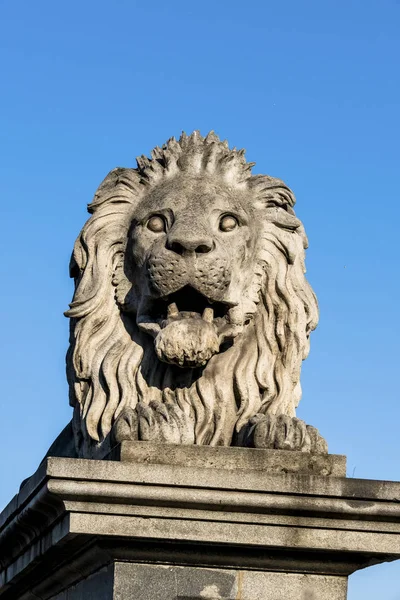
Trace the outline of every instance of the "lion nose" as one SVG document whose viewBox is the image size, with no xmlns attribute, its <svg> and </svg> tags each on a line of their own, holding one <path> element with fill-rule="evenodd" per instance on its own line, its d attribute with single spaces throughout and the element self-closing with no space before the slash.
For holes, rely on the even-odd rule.
<svg viewBox="0 0 400 600">
<path fill-rule="evenodd" d="M 210 252 L 214 249 L 215 245 L 212 239 L 205 236 L 194 237 L 190 237 L 175 235 L 170 235 L 167 240 L 166 247 L 170 250 L 182 256 L 186 254 L 205 254 Z"/>
</svg>

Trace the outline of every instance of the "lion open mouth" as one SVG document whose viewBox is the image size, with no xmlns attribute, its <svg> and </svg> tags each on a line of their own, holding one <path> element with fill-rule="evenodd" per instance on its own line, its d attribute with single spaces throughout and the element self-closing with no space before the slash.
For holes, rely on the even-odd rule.
<svg viewBox="0 0 400 600">
<path fill-rule="evenodd" d="M 156 331 L 165 327 L 172 320 L 178 318 L 201 318 L 205 321 L 213 324 L 218 331 L 230 324 L 230 310 L 234 305 L 228 302 L 216 301 L 210 298 L 208 298 L 191 286 L 188 285 L 173 293 L 156 299 L 147 297 L 141 304 L 138 314 L 137 323 L 150 333 L 146 325 L 151 323 L 159 326 Z"/>
<path fill-rule="evenodd" d="M 206 321 L 213 324 L 218 328 L 228 322 L 228 317 L 229 305 L 225 303 L 211 300 L 190 286 L 185 287 L 161 299 L 158 308 L 162 317 L 161 326 L 165 326 L 168 322 L 170 318 L 174 318 L 179 315 L 184 318 L 195 318 L 200 316 Z"/>
<path fill-rule="evenodd" d="M 137 317 L 137 322 L 140 328 L 154 336 L 156 354 L 160 360 L 182 367 L 197 367 L 205 365 L 211 357 L 219 351 L 221 343 L 229 337 L 233 337 L 234 328 L 231 317 L 234 304 L 227 302 L 218 301 L 208 298 L 191 286 L 188 285 L 173 293 L 156 299 L 148 298 L 141 304 Z"/>
</svg>

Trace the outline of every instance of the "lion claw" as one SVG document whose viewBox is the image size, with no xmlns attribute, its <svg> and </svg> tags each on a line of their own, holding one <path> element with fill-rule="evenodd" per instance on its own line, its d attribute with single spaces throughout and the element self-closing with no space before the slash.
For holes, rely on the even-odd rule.
<svg viewBox="0 0 400 600">
<path fill-rule="evenodd" d="M 250 421 L 245 431 L 240 433 L 241 441 L 241 445 L 249 446 L 257 448 L 285 450 L 319 453 L 327 453 L 328 449 L 327 444 L 316 428 L 308 425 L 303 421 L 297 418 L 284 415 L 269 415 L 257 414 Z"/>
<path fill-rule="evenodd" d="M 138 417 L 136 410 L 129 408 L 124 408 L 114 423 L 111 434 L 112 440 L 115 444 L 121 443 L 123 441 L 137 441 L 139 436 Z"/>
</svg>

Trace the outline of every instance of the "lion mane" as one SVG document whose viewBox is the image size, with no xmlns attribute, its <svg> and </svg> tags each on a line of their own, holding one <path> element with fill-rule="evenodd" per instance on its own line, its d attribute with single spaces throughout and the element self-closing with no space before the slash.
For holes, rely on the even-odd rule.
<svg viewBox="0 0 400 600">
<path fill-rule="evenodd" d="M 73 425 L 78 456 L 102 458 L 110 447 L 110 432 L 115 421 L 124 409 L 142 403 L 173 401 L 194 420 L 194 443 L 204 445 L 232 444 L 232 433 L 225 433 L 224 422 L 227 411 L 235 410 L 235 429 L 236 433 L 257 413 L 293 416 L 301 395 L 300 368 L 309 351 L 309 334 L 317 326 L 318 310 L 316 298 L 305 277 L 304 258 L 307 240 L 303 227 L 293 211 L 295 196 L 281 180 L 263 175 L 251 175 L 252 163 L 246 163 L 243 150 L 231 149 L 212 132 L 203 138 L 197 131 L 189 136 L 182 134 L 179 140 L 172 138 L 161 148 L 156 146 L 149 159 L 143 156 L 137 159 L 137 168 L 117 168 L 109 173 L 99 187 L 88 210 L 91 214 L 75 244 L 71 262 L 71 275 L 75 280 L 75 293 L 67 315 L 70 319 L 70 345 L 67 355 L 67 373 L 70 389 L 70 402 L 74 409 Z M 125 273 L 124 261 L 130 227 L 141 198 L 153 187 L 178 174 L 197 177 L 210 174 L 229 185 L 248 190 L 263 226 L 251 286 L 246 291 L 246 325 L 229 350 L 215 355 L 202 370 L 178 369 L 155 359 L 153 339 L 141 331 L 126 310 L 134 288 Z"/>
</svg>

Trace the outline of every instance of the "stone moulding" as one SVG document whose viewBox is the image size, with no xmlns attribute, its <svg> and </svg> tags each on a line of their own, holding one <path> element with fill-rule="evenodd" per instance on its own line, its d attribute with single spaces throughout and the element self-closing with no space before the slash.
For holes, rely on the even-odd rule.
<svg viewBox="0 0 400 600">
<path fill-rule="evenodd" d="M 239 568 L 249 570 L 300 573 L 345 577 L 357 569 L 400 557 L 400 483 L 362 480 L 301 474 L 273 474 L 256 470 L 234 470 L 216 465 L 212 468 L 164 464 L 48 458 L 2 513 L 0 524 L 0 598 L 49 598 L 97 570 L 118 560 L 136 563 L 167 564 L 203 567 Z"/>
</svg>

